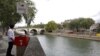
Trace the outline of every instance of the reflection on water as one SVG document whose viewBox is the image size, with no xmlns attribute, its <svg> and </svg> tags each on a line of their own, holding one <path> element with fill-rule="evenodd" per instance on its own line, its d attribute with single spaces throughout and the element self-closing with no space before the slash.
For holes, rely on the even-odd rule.
<svg viewBox="0 0 100 56">
<path fill-rule="evenodd" d="M 78 39 L 73 38 L 61 37 L 57 36 L 45 35 L 37 35 L 38 38 L 46 54 L 46 56 L 99 56 L 100 54 L 100 42 L 88 40 Z"/>
</svg>

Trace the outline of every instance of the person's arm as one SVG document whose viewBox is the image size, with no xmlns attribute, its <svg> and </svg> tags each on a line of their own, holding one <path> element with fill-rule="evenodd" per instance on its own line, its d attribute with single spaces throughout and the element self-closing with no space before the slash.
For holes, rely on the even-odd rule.
<svg viewBox="0 0 100 56">
<path fill-rule="evenodd" d="M 25 35 L 25 32 L 23 31 L 13 31 L 15 32 L 15 36 L 21 36 Z"/>
</svg>

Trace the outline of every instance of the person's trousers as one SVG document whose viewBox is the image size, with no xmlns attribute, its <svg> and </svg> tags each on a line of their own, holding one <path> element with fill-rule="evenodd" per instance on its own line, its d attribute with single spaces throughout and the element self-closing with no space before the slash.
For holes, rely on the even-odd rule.
<svg viewBox="0 0 100 56">
<path fill-rule="evenodd" d="M 13 47 L 13 42 L 8 42 L 8 46 L 6 56 L 11 56 L 11 52 Z"/>
</svg>

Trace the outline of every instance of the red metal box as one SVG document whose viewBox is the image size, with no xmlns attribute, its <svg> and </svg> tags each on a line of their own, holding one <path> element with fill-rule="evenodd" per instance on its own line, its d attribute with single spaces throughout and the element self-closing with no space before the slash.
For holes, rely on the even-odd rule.
<svg viewBox="0 0 100 56">
<path fill-rule="evenodd" d="M 18 46 L 27 46 L 29 41 L 29 37 L 25 36 L 16 36 L 14 42 L 15 45 Z"/>
</svg>

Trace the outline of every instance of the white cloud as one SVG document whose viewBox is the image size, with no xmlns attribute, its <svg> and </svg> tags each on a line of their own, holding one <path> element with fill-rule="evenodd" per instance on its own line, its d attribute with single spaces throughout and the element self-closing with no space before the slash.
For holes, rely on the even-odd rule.
<svg viewBox="0 0 100 56">
<path fill-rule="evenodd" d="M 33 22 L 37 23 L 41 23 L 40 22 L 46 23 L 51 20 L 54 20 L 58 23 L 68 19 L 71 19 L 79 17 L 91 17 L 95 19 L 93 20 L 98 20 L 100 17 L 97 17 L 100 15 L 98 15 L 94 17 L 94 15 L 96 15 L 99 11 L 100 13 L 100 2 L 99 4 L 100 0 L 32 0 L 35 4 L 38 11 L 36 15 L 35 21 Z"/>
<path fill-rule="evenodd" d="M 42 22 L 46 23 L 44 22 L 47 22 L 51 20 L 55 20 L 56 22 L 60 22 L 66 20 L 67 19 L 81 17 L 91 17 L 96 14 L 100 11 L 100 6 L 99 8 L 100 2 L 99 4 L 100 1 L 98 0 L 33 0 L 34 3 L 35 1 L 36 6 L 38 10 L 38 11 L 36 15 L 35 22 L 37 23 Z M 95 19 L 97 19 L 97 17 L 92 17 Z"/>
</svg>

